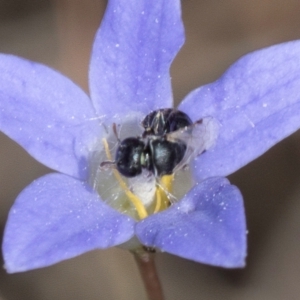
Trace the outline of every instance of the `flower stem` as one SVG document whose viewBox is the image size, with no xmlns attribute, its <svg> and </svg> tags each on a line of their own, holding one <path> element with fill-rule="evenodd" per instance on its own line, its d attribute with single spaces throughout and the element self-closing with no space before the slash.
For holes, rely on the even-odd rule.
<svg viewBox="0 0 300 300">
<path fill-rule="evenodd" d="M 157 272 L 154 259 L 154 253 L 144 252 L 142 253 L 134 253 L 134 256 L 138 266 L 146 291 L 149 300 L 164 300 L 163 292 L 159 278 Z"/>
</svg>

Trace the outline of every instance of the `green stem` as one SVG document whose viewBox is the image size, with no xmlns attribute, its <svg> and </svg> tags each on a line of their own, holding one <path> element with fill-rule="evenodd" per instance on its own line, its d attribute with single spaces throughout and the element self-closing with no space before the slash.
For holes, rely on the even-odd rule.
<svg viewBox="0 0 300 300">
<path fill-rule="evenodd" d="M 142 253 L 134 253 L 134 256 L 138 266 L 146 291 L 149 300 L 164 300 L 163 292 L 159 278 L 157 272 L 154 259 L 154 253 L 144 252 Z"/>
</svg>

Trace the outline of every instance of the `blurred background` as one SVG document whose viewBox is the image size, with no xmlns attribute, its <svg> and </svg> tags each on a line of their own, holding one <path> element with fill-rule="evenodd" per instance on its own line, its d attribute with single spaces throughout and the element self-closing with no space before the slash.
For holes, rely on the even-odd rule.
<svg viewBox="0 0 300 300">
<path fill-rule="evenodd" d="M 299 131 L 273 148 L 267 153 L 231 176 L 231 182 L 237 185 L 244 195 L 249 233 L 249 253 L 246 268 L 241 270 L 228 270 L 202 265 L 167 254 L 158 254 L 157 265 L 167 299 L 177 300 L 208 299 L 258 299 L 299 299 L 300 287 L 300 138 Z M 217 79 L 231 63 L 244 54 L 269 45 L 300 38 L 300 2 L 296 0 L 254 0 L 250 1 L 228 0 L 182 0 L 182 6 L 187 38 L 186 43 L 172 66 L 174 96 L 177 103 L 192 89 Z M 100 23 L 106 4 L 104 0 L 0 0 L 0 52 L 11 53 L 49 65 L 63 72 L 87 90 L 87 74 L 90 52 L 94 34 Z M 119 249 L 111 249 L 104 251 L 95 251 L 50 267 L 19 274 L 7 275 L 4 270 L 0 269 L 0 300 L 89 300 L 110 299 L 134 300 L 146 299 L 134 260 L 129 253 Z M 50 171 L 31 158 L 20 147 L 3 135 L 0 135 L 0 236 L 2 235 L 8 211 L 19 192 L 34 179 Z"/>
</svg>

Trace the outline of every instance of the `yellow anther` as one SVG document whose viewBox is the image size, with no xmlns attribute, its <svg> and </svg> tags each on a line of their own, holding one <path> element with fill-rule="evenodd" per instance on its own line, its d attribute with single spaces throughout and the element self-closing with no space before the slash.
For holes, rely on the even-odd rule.
<svg viewBox="0 0 300 300">
<path fill-rule="evenodd" d="M 136 208 L 139 218 L 142 219 L 147 218 L 148 214 L 141 200 L 135 195 L 129 189 L 119 173 L 116 169 L 113 169 L 112 171 L 119 184 L 126 194 L 128 198 L 134 206 Z M 106 154 L 107 158 L 112 162 L 112 158 L 107 141 L 104 137 L 102 140 Z"/>
<path fill-rule="evenodd" d="M 160 187 L 156 187 L 156 203 L 155 207 L 154 212 L 155 213 L 159 212 L 162 204 L 162 195 Z"/>
<path fill-rule="evenodd" d="M 174 180 L 174 174 L 170 174 L 172 175 L 166 175 L 161 178 L 160 182 L 161 184 L 167 192 L 171 193 L 172 189 L 172 184 Z"/>
<path fill-rule="evenodd" d="M 154 211 L 154 213 L 164 210 L 168 207 L 170 203 L 168 197 L 168 193 L 171 193 L 172 191 L 172 183 L 174 179 L 174 175 L 173 174 L 171 175 L 166 175 L 161 178 L 160 179 L 158 186 L 156 188 L 156 203 Z"/>
</svg>

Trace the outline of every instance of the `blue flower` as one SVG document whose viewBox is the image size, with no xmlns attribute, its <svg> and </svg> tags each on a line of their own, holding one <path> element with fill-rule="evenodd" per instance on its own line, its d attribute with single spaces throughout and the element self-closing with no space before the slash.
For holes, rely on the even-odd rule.
<svg viewBox="0 0 300 300">
<path fill-rule="evenodd" d="M 223 178 L 259 156 L 275 144 L 299 128 L 300 98 L 300 41 L 290 42 L 252 53 L 240 59 L 217 81 L 194 91 L 184 99 L 178 108 L 188 114 L 193 121 L 209 116 L 215 118 L 220 123 L 219 134 L 215 145 L 193 161 L 193 175 L 195 184 L 182 199 L 166 210 L 149 216 L 140 221 L 127 214 L 125 208 L 120 212 L 109 206 L 106 198 L 100 195 L 91 183 L 91 168 L 98 169 L 94 164 L 95 153 L 103 152 L 102 138 L 107 136 L 106 131 L 113 123 L 122 124 L 129 118 L 140 120 L 152 111 L 162 108 L 172 107 L 172 95 L 169 71 L 171 62 L 183 43 L 184 39 L 179 0 L 133 1 L 110 0 L 101 27 L 96 35 L 90 66 L 90 99 L 79 87 L 62 75 L 44 66 L 10 55 L 0 54 L 0 129 L 40 162 L 58 172 L 49 174 L 38 179 L 22 191 L 10 211 L 4 235 L 3 251 L 7 272 L 17 272 L 47 266 L 94 249 L 106 248 L 126 243 L 127 247 L 136 247 L 140 244 L 200 262 L 225 267 L 243 267 L 246 254 L 246 228 L 242 197 L 238 189 Z M 92 178 L 98 184 L 97 173 Z"/>
</svg>

